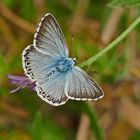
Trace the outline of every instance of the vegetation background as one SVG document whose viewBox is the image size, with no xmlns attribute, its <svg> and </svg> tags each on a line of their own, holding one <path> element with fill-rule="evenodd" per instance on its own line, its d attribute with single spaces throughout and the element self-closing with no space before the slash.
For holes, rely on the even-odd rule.
<svg viewBox="0 0 140 140">
<path fill-rule="evenodd" d="M 140 40 L 140 24 L 118 45 L 99 58 L 94 64 L 84 68 L 101 86 L 105 93 L 105 97 L 97 101 L 89 102 L 89 104 L 75 101 L 68 101 L 65 105 L 58 107 L 51 106 L 40 99 L 35 92 L 26 88 L 21 90 L 14 94 L 8 92 L 16 86 L 11 85 L 5 75 L 9 73 L 11 74 L 24 76 L 24 73 L 22 68 L 21 55 L 22 51 L 27 45 L 32 43 L 34 32 L 41 17 L 46 13 L 50 12 L 55 16 L 63 31 L 67 41 L 71 56 L 78 57 L 78 65 L 98 53 L 103 49 L 132 23 L 138 16 L 140 12 L 139 10 L 140 0 L 115 0 L 113 1 L 101 0 L 23 0 L 1 0 L 0 3 L 0 140 L 73 140 L 104 140 L 140 140 Z M 72 41 L 72 34 L 74 34 L 74 41 Z M 107 2 L 111 2 L 109 6 Z"/>
</svg>

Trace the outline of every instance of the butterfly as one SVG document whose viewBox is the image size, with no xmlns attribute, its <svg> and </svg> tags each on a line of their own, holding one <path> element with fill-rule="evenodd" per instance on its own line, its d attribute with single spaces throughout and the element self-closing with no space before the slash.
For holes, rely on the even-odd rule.
<svg viewBox="0 0 140 140">
<path fill-rule="evenodd" d="M 23 50 L 22 55 L 22 60 L 23 68 L 25 73 L 36 85 L 35 89 L 39 97 L 46 102 L 54 106 L 57 106 L 65 104 L 68 100 L 68 99 L 77 100 L 96 100 L 102 97 L 103 97 L 104 94 L 102 90 L 96 82 L 83 70 L 77 66 L 75 66 L 75 59 L 69 58 L 69 52 L 67 48 L 67 44 L 65 40 L 64 36 L 56 20 L 52 14 L 48 13 L 41 19 L 39 23 L 34 36 L 33 43 L 34 44 L 29 45 Z"/>
</svg>

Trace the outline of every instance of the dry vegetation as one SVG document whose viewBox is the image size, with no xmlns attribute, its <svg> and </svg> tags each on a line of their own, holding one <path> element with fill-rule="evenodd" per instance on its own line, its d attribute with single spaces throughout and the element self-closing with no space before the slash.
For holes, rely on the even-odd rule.
<svg viewBox="0 0 140 140">
<path fill-rule="evenodd" d="M 26 88 L 21 90 L 14 94 L 10 94 L 9 92 L 14 86 L 10 84 L 5 76 L 8 73 L 18 75 L 24 75 L 21 62 L 21 54 L 23 49 L 32 42 L 34 32 L 37 24 L 42 15 L 50 11 L 56 18 L 61 26 L 67 40 L 71 56 L 74 54 L 78 59 L 78 65 L 104 48 L 121 33 L 138 17 L 139 13 L 138 8 L 126 8 L 112 9 L 107 6 L 107 0 L 78 0 L 76 1 L 72 0 L 68 1 L 62 0 L 53 1 L 37 0 L 23 0 L 19 1 L 13 0 L 1 0 L 0 3 L 0 140 L 39 140 L 74 140 L 92 140 L 99 139 L 94 132 L 94 125 L 85 112 L 83 108 L 84 104 L 76 101 L 69 101 L 64 106 L 58 107 L 54 107 L 47 104 L 37 97 L 36 93 Z M 97 111 L 92 113 L 97 116 L 96 120 L 101 129 L 99 133 L 104 134 L 102 139 L 111 140 L 140 140 L 140 41 L 140 25 L 138 25 L 120 44 L 98 59 L 93 65 L 84 68 L 88 73 L 98 81 L 104 91 L 105 97 L 95 102 L 88 102 L 91 108 Z M 74 38 L 73 47 L 71 47 L 71 37 L 74 33 Z"/>
</svg>

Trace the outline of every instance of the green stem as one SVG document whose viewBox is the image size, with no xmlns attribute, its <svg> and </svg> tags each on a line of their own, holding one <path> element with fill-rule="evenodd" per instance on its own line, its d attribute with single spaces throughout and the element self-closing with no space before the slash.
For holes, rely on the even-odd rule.
<svg viewBox="0 0 140 140">
<path fill-rule="evenodd" d="M 127 29 L 118 37 L 106 47 L 101 51 L 94 56 L 90 57 L 88 60 L 84 61 L 81 65 L 81 67 L 88 66 L 89 66 L 99 58 L 111 49 L 113 48 L 118 44 L 132 31 L 140 22 L 140 17 L 139 17 L 127 28 L 129 29 Z"/>
<path fill-rule="evenodd" d="M 90 120 L 91 127 L 96 138 L 96 140 L 104 140 L 102 129 L 100 128 L 99 123 L 98 117 L 95 109 L 88 104 L 87 102 L 83 102 L 84 111 L 85 111 L 88 116 Z"/>
</svg>

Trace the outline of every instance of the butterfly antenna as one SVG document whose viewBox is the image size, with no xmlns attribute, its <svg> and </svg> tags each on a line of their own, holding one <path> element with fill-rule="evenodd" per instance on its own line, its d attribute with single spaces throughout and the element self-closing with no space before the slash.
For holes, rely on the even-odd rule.
<svg viewBox="0 0 140 140">
<path fill-rule="evenodd" d="M 71 42 L 73 50 L 73 59 L 75 55 L 74 52 L 74 44 L 73 46 L 74 38 L 74 34 L 72 32 L 72 38 Z"/>
<path fill-rule="evenodd" d="M 80 64 L 80 63 L 77 59 L 76 57 L 75 59 L 75 54 L 73 42 L 74 42 L 74 34 L 72 32 L 72 41 L 71 45 L 72 43 L 73 53 L 73 59 L 75 62 Z"/>
<path fill-rule="evenodd" d="M 90 72 L 94 74 L 92 75 L 97 74 L 99 73 L 97 71 L 93 69 L 92 71 L 92 69 L 89 65 L 87 68 L 87 72 Z"/>
</svg>

